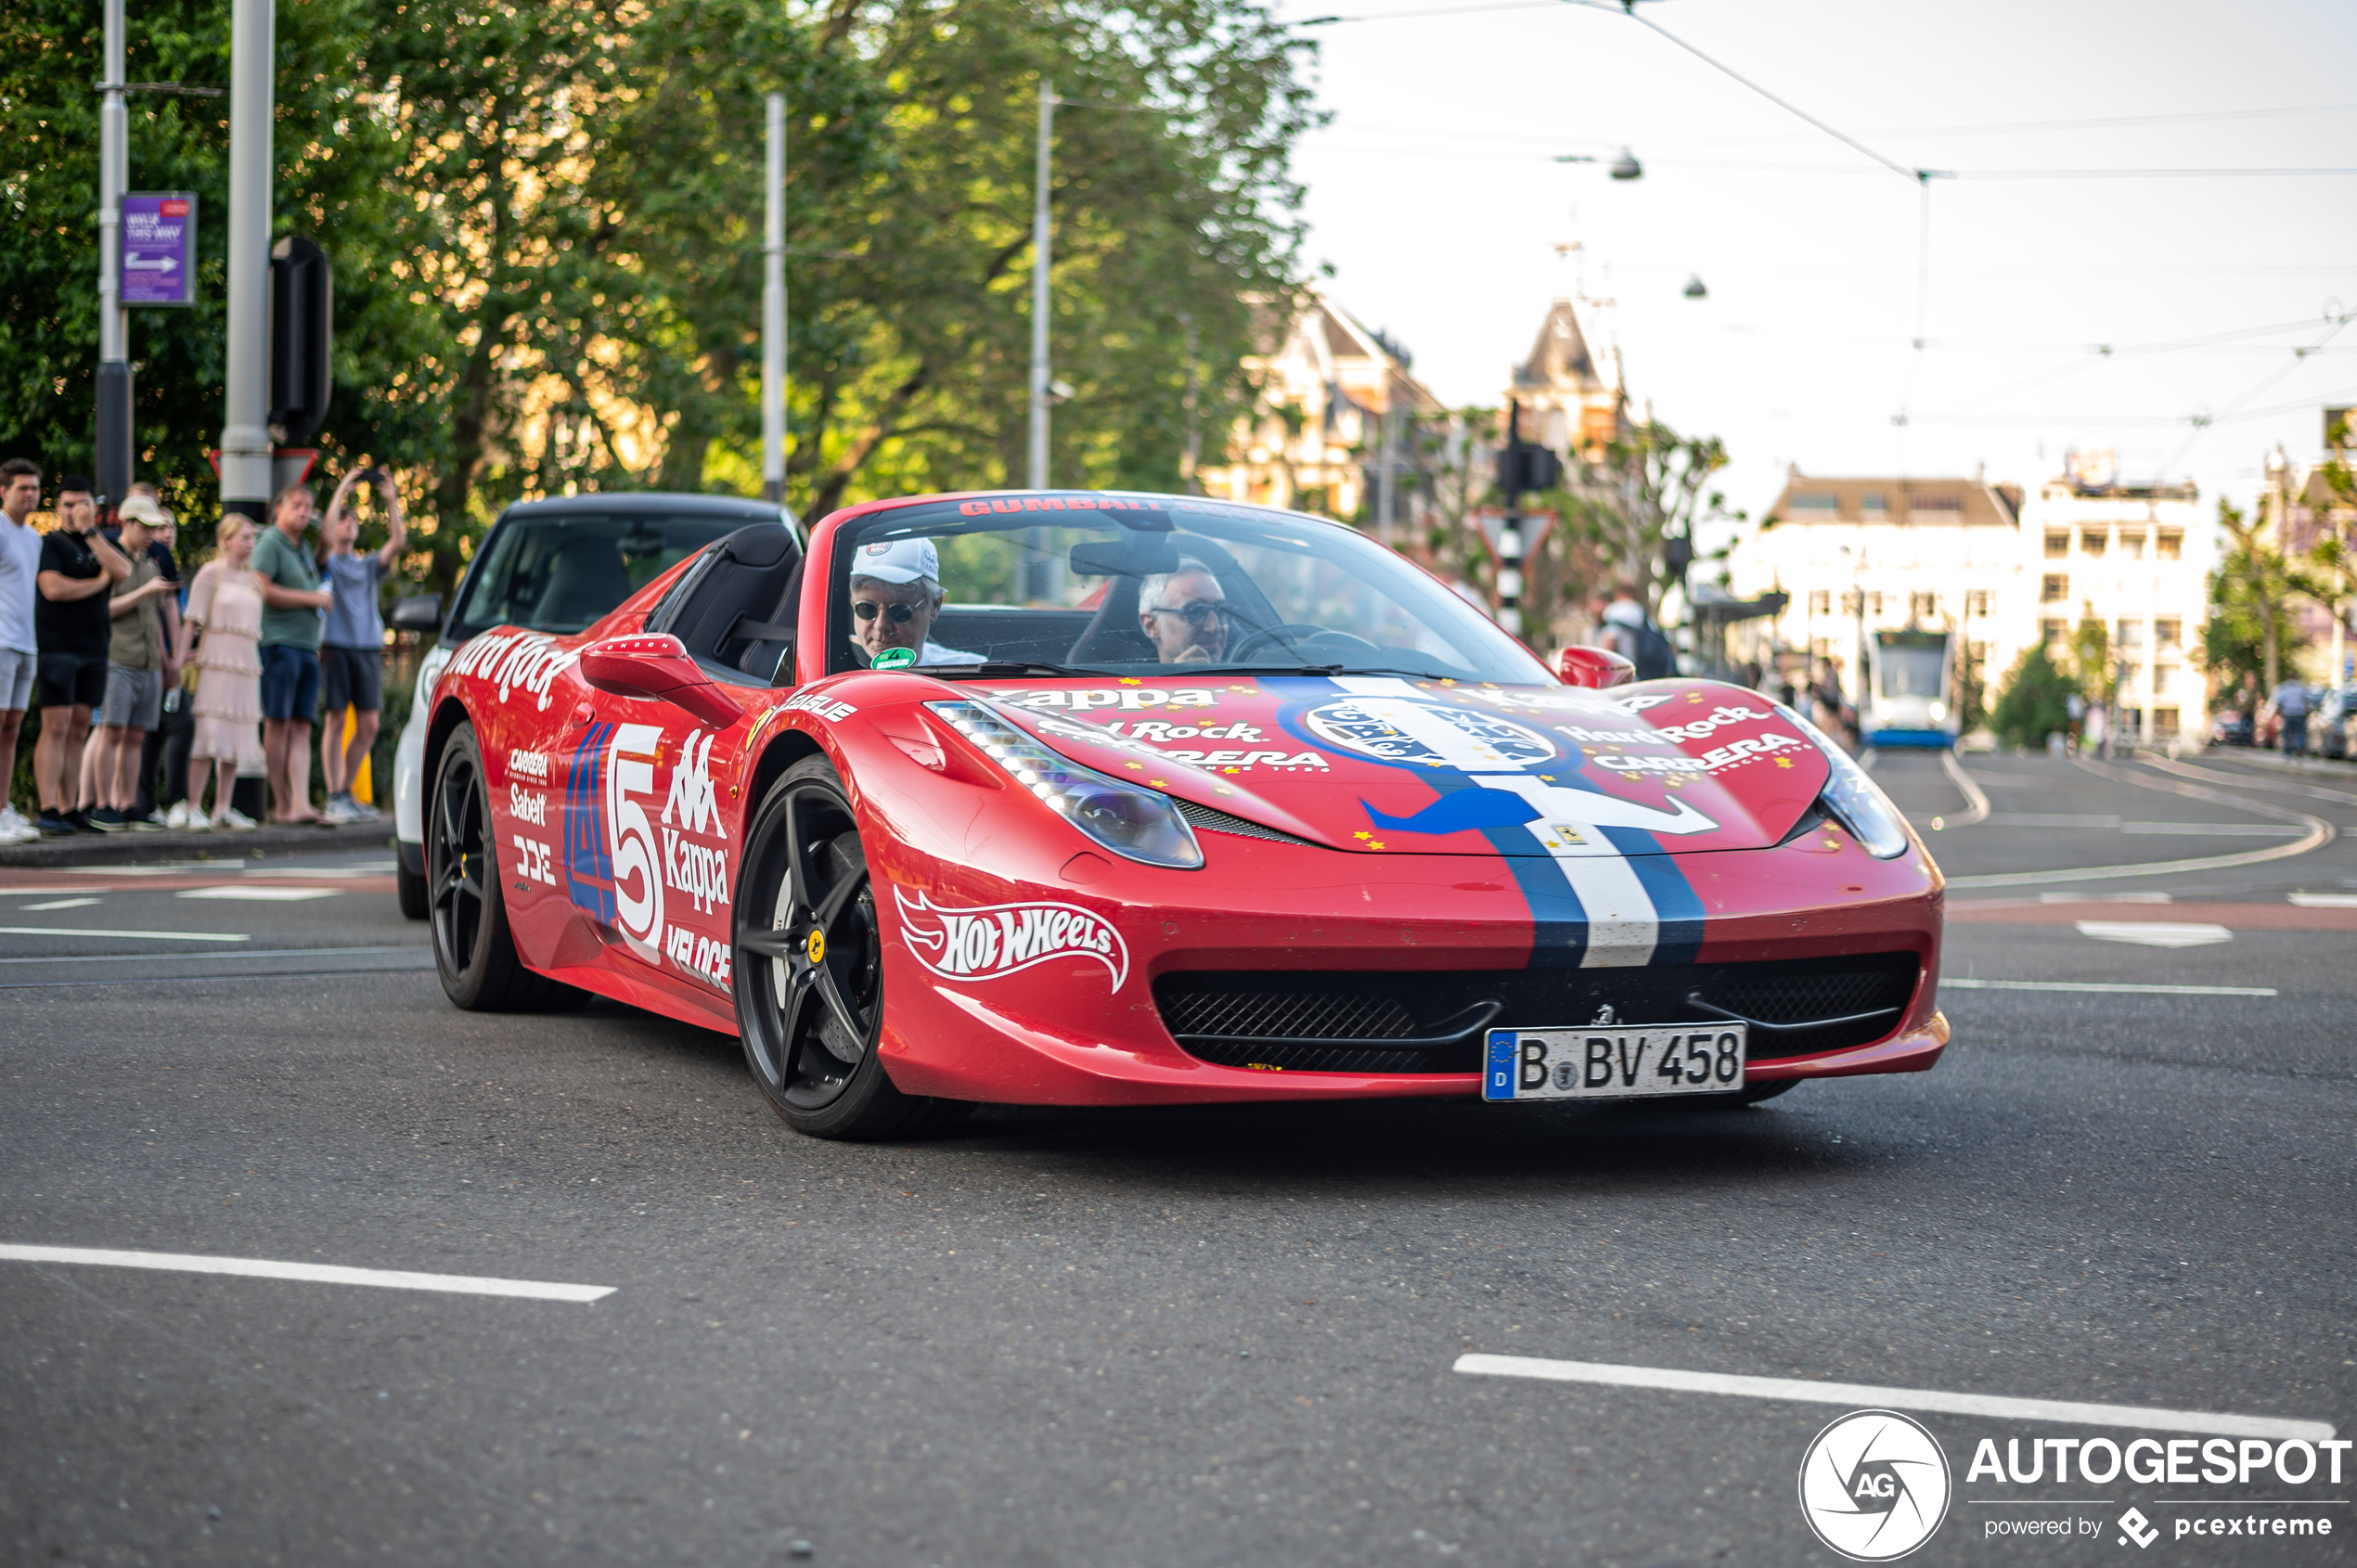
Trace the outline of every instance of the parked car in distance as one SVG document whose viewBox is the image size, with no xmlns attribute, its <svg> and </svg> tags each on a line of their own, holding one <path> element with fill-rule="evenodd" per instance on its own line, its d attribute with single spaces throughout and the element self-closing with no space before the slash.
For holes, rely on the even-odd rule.
<svg viewBox="0 0 2357 1568">
<path fill-rule="evenodd" d="M 2210 721 L 2209 740 L 2211 745 L 2251 746 L 2254 742 L 2255 725 L 2250 714 L 2228 708 L 2213 714 Z"/>
<path fill-rule="evenodd" d="M 604 617 L 642 587 L 715 541 L 754 523 L 774 523 L 789 529 L 799 545 L 802 531 L 790 510 L 772 503 L 740 497 L 650 492 L 582 495 L 520 503 L 506 508 L 478 546 L 436 639 L 420 661 L 415 691 L 429 694 L 459 647 L 495 625 L 541 639 L 573 636 Z M 428 910 L 421 809 L 428 722 L 425 705 L 415 704 L 396 747 L 393 773 L 397 853 L 396 889 L 403 914 L 422 920 Z"/>
<path fill-rule="evenodd" d="M 2357 752 L 2357 686 L 2342 686 L 2325 688 L 2317 700 L 2310 721 L 2309 744 L 2311 752 L 2328 758 L 2348 759 Z"/>
</svg>

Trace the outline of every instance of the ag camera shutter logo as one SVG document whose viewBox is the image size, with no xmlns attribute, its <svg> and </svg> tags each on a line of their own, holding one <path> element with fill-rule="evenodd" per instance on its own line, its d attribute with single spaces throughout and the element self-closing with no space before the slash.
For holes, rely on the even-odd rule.
<svg viewBox="0 0 2357 1568">
<path fill-rule="evenodd" d="M 1902 1558 L 1927 1541 L 1942 1523 L 1951 1498 L 1951 1477 L 1943 1451 L 1927 1429 L 1904 1415 L 1885 1409 L 1851 1412 L 1825 1427 L 1811 1443 L 1799 1468 L 1798 1489 L 1804 1516 L 1820 1541 L 1837 1553 L 1857 1562 L 1880 1562 Z"/>
</svg>

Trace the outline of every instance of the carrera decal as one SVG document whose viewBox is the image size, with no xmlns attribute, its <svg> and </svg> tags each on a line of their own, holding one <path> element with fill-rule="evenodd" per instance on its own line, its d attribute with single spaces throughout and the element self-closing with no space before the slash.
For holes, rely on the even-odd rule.
<svg viewBox="0 0 2357 1568">
<path fill-rule="evenodd" d="M 546 783 L 549 777 L 549 759 L 547 753 L 511 748 L 508 760 L 508 769 L 511 774 Z"/>
<path fill-rule="evenodd" d="M 1125 940 L 1110 921 L 1085 908 L 1059 903 L 1026 902 L 954 909 L 935 907 L 921 890 L 912 901 L 905 890 L 895 886 L 903 935 L 919 962 L 934 975 L 958 982 L 997 979 L 1065 957 L 1101 962 L 1111 978 L 1111 989 L 1118 993 L 1127 976 L 1127 957 Z"/>
<path fill-rule="evenodd" d="M 503 705 L 509 701 L 511 691 L 519 689 L 536 699 L 537 710 L 545 713 L 552 700 L 552 686 L 557 675 L 578 662 L 578 650 L 558 649 L 553 638 L 538 633 L 483 633 L 463 646 L 452 661 L 451 673 L 460 676 L 479 677 L 495 688 L 496 699 Z"/>
<path fill-rule="evenodd" d="M 1739 739 L 1727 745 L 1705 752 L 1700 760 L 1701 764 L 1713 773 L 1755 756 L 1807 745 L 1801 738 L 1768 732 L 1757 737 Z"/>
</svg>

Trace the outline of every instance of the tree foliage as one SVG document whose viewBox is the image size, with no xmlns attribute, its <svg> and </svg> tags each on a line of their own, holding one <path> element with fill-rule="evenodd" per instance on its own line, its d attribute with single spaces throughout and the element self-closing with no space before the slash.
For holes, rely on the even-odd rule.
<svg viewBox="0 0 2357 1568">
<path fill-rule="evenodd" d="M 2300 629 L 2291 611 L 2295 597 L 2329 599 L 2329 592 L 2308 561 L 2286 555 L 2270 536 L 2263 519 L 2248 518 L 2222 497 L 2219 503 L 2219 520 L 2229 547 L 2209 578 L 2210 619 L 2204 631 L 2203 656 L 2214 687 L 2234 690 L 2256 683 L 2259 691 L 2273 692 L 2281 680 L 2286 654 L 2299 646 Z"/>
<path fill-rule="evenodd" d="M 1072 394 L 1055 412 L 1052 476 L 1068 484 L 1175 486 L 1191 424 L 1221 430 L 1247 396 L 1248 300 L 1290 289 L 1298 241 L 1290 148 L 1314 116 L 1299 71 L 1307 47 L 1251 0 L 1083 0 L 1050 9 L 1003 0 L 797 6 L 758 0 L 316 0 L 278 8 L 277 229 L 318 238 L 336 264 L 337 392 L 319 442 L 332 468 L 367 458 L 399 471 L 418 525 L 418 573 L 446 586 L 496 508 L 519 496 L 594 488 L 755 489 L 765 93 L 789 97 L 790 502 L 813 514 L 872 495 L 1020 482 L 1027 395 L 1034 135 L 1040 84 L 1056 84 L 1052 356 Z M 9 158 L 0 177 L 18 242 L 0 251 L 0 424 L 50 469 L 88 464 L 95 355 L 97 10 L 76 0 L 19 0 L 0 56 Z M 135 99 L 132 186 L 200 192 L 198 310 L 140 313 L 133 327 L 141 472 L 206 502 L 221 411 L 226 100 Z M 133 8 L 132 78 L 226 84 L 227 0 L 165 0 Z"/>
<path fill-rule="evenodd" d="M 2016 660 L 1990 714 L 1990 726 L 2006 745 L 2026 748 L 2042 748 L 2049 734 L 2067 732 L 2070 723 L 2068 699 L 2080 693 L 2077 681 L 2054 662 L 2042 643 L 2031 646 Z"/>
</svg>

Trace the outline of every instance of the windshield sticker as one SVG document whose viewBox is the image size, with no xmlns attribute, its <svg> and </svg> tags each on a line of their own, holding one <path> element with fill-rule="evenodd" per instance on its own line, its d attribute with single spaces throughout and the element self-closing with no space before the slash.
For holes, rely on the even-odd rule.
<svg viewBox="0 0 2357 1568">
<path fill-rule="evenodd" d="M 1073 495 L 1031 495 L 1020 497 L 964 501 L 960 504 L 959 512 L 969 517 L 995 514 L 1016 514 L 1029 512 L 1072 510 L 1085 511 L 1162 510 L 1164 506 L 1123 497 L 1083 494 Z"/>
<path fill-rule="evenodd" d="M 1062 958 L 1077 958 L 1103 964 L 1111 979 L 1111 990 L 1117 992 L 1127 978 L 1127 954 L 1122 935 L 1109 921 L 1087 909 L 1064 904 L 1030 902 L 960 908 L 937 908 L 922 891 L 912 901 L 906 891 L 895 886 L 903 935 L 919 962 L 934 975 L 956 981 L 980 981 L 1003 977 Z"/>
</svg>

